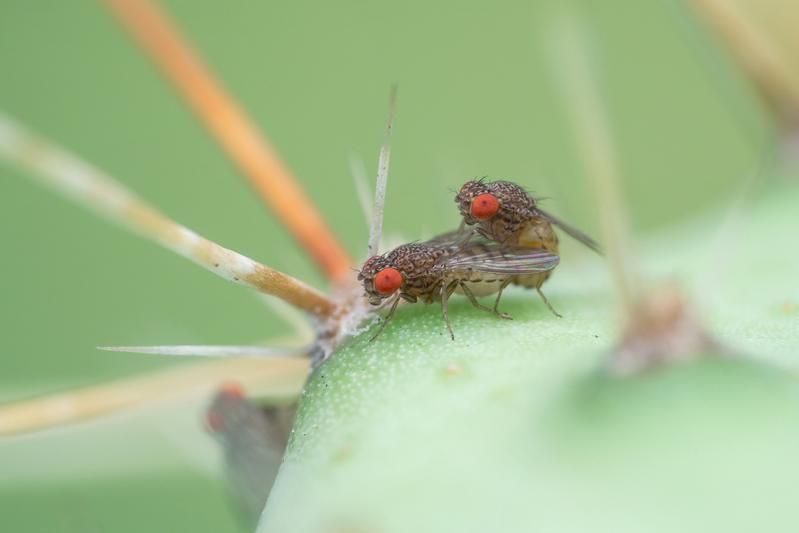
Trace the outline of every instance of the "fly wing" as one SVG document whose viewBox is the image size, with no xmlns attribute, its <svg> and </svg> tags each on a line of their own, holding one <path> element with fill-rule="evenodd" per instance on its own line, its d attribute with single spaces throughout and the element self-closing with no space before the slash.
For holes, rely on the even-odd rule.
<svg viewBox="0 0 799 533">
<path fill-rule="evenodd" d="M 423 242 L 424 245 L 437 248 L 447 248 L 456 249 L 466 243 L 470 242 L 474 234 L 473 230 L 465 227 L 465 223 L 460 225 L 459 229 L 442 234 Z"/>
<path fill-rule="evenodd" d="M 573 227 L 554 216 L 546 212 L 536 208 L 539 214 L 545 219 L 562 230 L 570 236 L 601 255 L 604 253 L 600 245 L 590 237 L 581 231 Z"/>
<path fill-rule="evenodd" d="M 444 269 L 447 274 L 456 274 L 460 272 L 480 272 L 501 275 L 522 275 L 549 271 L 555 268 L 559 262 L 559 256 L 546 250 L 521 247 L 504 247 L 496 243 L 478 243 L 470 245 L 466 245 L 456 252 L 448 256 L 444 261 Z"/>
</svg>

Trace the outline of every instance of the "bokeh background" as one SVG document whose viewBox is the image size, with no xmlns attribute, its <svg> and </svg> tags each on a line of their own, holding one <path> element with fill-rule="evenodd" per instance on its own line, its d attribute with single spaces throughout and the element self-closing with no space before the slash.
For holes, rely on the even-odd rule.
<svg viewBox="0 0 799 533">
<path fill-rule="evenodd" d="M 551 210 L 596 235 L 597 213 L 555 80 L 547 33 L 560 2 L 272 2 L 171 0 L 161 3 L 277 148 L 354 257 L 364 256 L 367 231 L 348 166 L 351 156 L 362 159 L 371 177 L 375 168 L 391 82 L 400 85 L 385 222 L 386 230 L 413 241 L 452 228 L 457 222 L 450 192 L 471 177 L 512 178 L 548 199 Z M 3 244 L 0 283 L 0 401 L 20 399 L 185 363 L 145 356 L 99 352 L 96 345 L 235 344 L 265 340 L 285 332 L 287 326 L 246 289 L 229 285 L 169 253 L 111 226 L 38 187 L 13 168 L 0 166 L 0 240 Z M 159 74 L 99 2 L 0 1 L 0 107 L 35 130 L 59 142 L 115 176 L 178 221 L 216 241 L 323 288 L 324 281 Z M 572 4 L 589 21 L 600 58 L 602 84 L 619 149 L 625 196 L 636 233 L 644 234 L 698 215 L 705 207 L 725 204 L 757 169 L 773 131 L 752 88 L 693 11 L 678 1 L 583 1 Z M 210 441 L 186 447 L 188 439 L 205 439 L 192 409 L 165 407 L 0 444 L 0 517 L 8 531 L 222 531 L 240 527 L 227 503 Z M 779 25 L 774 2 L 760 2 L 755 15 Z M 580 254 L 567 243 L 565 254 Z"/>
</svg>

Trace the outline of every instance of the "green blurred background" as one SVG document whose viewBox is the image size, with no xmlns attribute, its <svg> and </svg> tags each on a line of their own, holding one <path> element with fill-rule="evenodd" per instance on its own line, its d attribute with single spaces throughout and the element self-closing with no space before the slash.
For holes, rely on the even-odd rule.
<svg viewBox="0 0 799 533">
<path fill-rule="evenodd" d="M 412 241 L 453 227 L 457 222 L 451 191 L 470 177 L 512 178 L 549 199 L 550 209 L 596 235 L 596 212 L 554 79 L 546 32 L 558 2 L 245 2 L 195 2 L 183 0 L 163 4 L 222 80 L 276 146 L 354 258 L 364 255 L 366 232 L 349 169 L 350 155 L 362 158 L 371 177 L 381 140 L 390 83 L 400 86 L 384 229 Z M 286 326 L 245 289 L 223 282 L 182 259 L 111 226 L 31 183 L 15 170 L 3 165 L 0 169 L 0 240 L 4 243 L 0 281 L 0 400 L 18 399 L 180 364 L 144 356 L 98 352 L 94 346 L 111 344 L 240 344 L 284 334 Z M 177 220 L 216 241 L 323 288 L 324 281 L 149 62 L 99 3 L 32 0 L 1 0 L 0 5 L 0 107 L 35 130 L 59 142 L 115 176 Z M 695 214 L 705 206 L 723 204 L 755 170 L 769 132 L 756 99 L 689 10 L 677 2 L 586 1 L 573 3 L 591 22 L 625 181 L 625 192 L 636 231 L 645 232 Z M 0 515 L 5 529 L 16 531 L 216 531 L 237 528 L 216 475 L 215 451 L 198 430 L 196 405 L 147 411 L 0 443 Z M 579 253 L 568 244 L 564 255 Z"/>
</svg>

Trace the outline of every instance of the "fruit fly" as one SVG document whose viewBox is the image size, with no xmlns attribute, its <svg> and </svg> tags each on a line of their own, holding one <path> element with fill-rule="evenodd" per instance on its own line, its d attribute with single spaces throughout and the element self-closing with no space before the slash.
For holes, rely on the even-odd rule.
<svg viewBox="0 0 799 533">
<path fill-rule="evenodd" d="M 540 208 L 537 200 L 521 187 L 509 181 L 495 181 L 491 182 L 481 179 L 466 182 L 460 189 L 455 198 L 465 225 L 474 226 L 478 234 L 491 241 L 507 246 L 546 250 L 558 255 L 558 238 L 553 226 L 557 227 L 573 238 L 600 254 L 601 250 L 599 244 L 582 232 L 558 219 Z M 499 288 L 494 308 L 496 309 L 503 290 L 508 284 L 512 283 L 526 287 L 535 288 L 549 308 L 555 315 L 559 316 L 541 290 L 543 284 L 552 273 L 551 269 L 544 272 L 506 278 L 504 284 Z"/>
<path fill-rule="evenodd" d="M 462 242 L 462 233 L 456 232 L 446 234 L 422 243 L 405 244 L 385 254 L 371 257 L 364 263 L 358 276 L 371 305 L 379 305 L 392 298 L 390 309 L 380 328 L 371 340 L 377 339 L 391 319 L 400 301 L 431 303 L 440 300 L 444 320 L 453 340 L 454 335 L 448 316 L 448 300 L 454 292 L 462 292 L 473 306 L 503 318 L 512 318 L 498 311 L 495 304 L 493 309 L 479 303 L 475 297 L 494 293 L 515 277 L 549 272 L 558 264 L 559 258 L 557 254 L 546 250 L 503 245 L 481 239 Z"/>
<path fill-rule="evenodd" d="M 285 450 L 296 405 L 258 406 L 246 397 L 242 388 L 233 383 L 221 388 L 215 395 L 205 415 L 205 423 L 208 430 L 222 446 L 225 462 L 225 469 L 232 495 L 250 525 L 256 523 L 273 484 Z"/>
<path fill-rule="evenodd" d="M 558 239 L 552 227 L 554 225 L 573 238 L 600 254 L 602 250 L 598 243 L 581 231 L 567 224 L 540 208 L 536 199 L 520 186 L 508 181 L 499 180 L 491 182 L 482 179 L 465 182 L 455 197 L 464 223 L 468 225 L 476 225 L 477 232 L 488 239 L 506 245 L 545 249 L 558 253 Z"/>
</svg>

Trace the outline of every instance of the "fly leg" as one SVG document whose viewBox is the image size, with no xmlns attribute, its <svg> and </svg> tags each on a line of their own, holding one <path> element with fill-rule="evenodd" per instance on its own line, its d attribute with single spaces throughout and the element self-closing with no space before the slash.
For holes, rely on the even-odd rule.
<svg viewBox="0 0 799 533">
<path fill-rule="evenodd" d="M 454 333 L 451 326 L 448 315 L 448 301 L 450 297 L 454 291 L 457 287 L 459 282 L 457 281 L 450 282 L 446 287 L 441 288 L 441 297 L 442 311 L 443 317 L 449 332 L 452 340 L 455 341 Z"/>
<path fill-rule="evenodd" d="M 539 283 L 539 285 L 535 287 L 535 288 L 539 295 L 542 299 L 551 312 L 556 316 L 560 318 L 562 318 L 562 314 L 561 316 L 553 307 L 547 298 L 542 291 Z"/>
<path fill-rule="evenodd" d="M 493 309 L 479 303 L 471 290 L 465 282 L 459 281 L 460 287 L 471 303 L 475 307 L 495 315 L 501 318 L 506 319 L 513 319 L 509 314 L 498 312 L 496 309 L 496 305 Z"/>
<path fill-rule="evenodd" d="M 509 277 L 502 282 L 500 287 L 493 307 L 493 311 L 495 314 L 499 314 L 498 309 L 498 305 L 502 294 L 505 288 L 509 285 L 513 278 Z M 508 316 L 509 319 L 513 317 Z"/>
<path fill-rule="evenodd" d="M 400 294 L 397 294 L 392 304 L 388 313 L 382 322 L 378 330 L 373 337 L 370 338 L 369 341 L 371 343 L 381 335 L 387 324 L 393 317 L 394 314 L 400 300 Z"/>
</svg>

